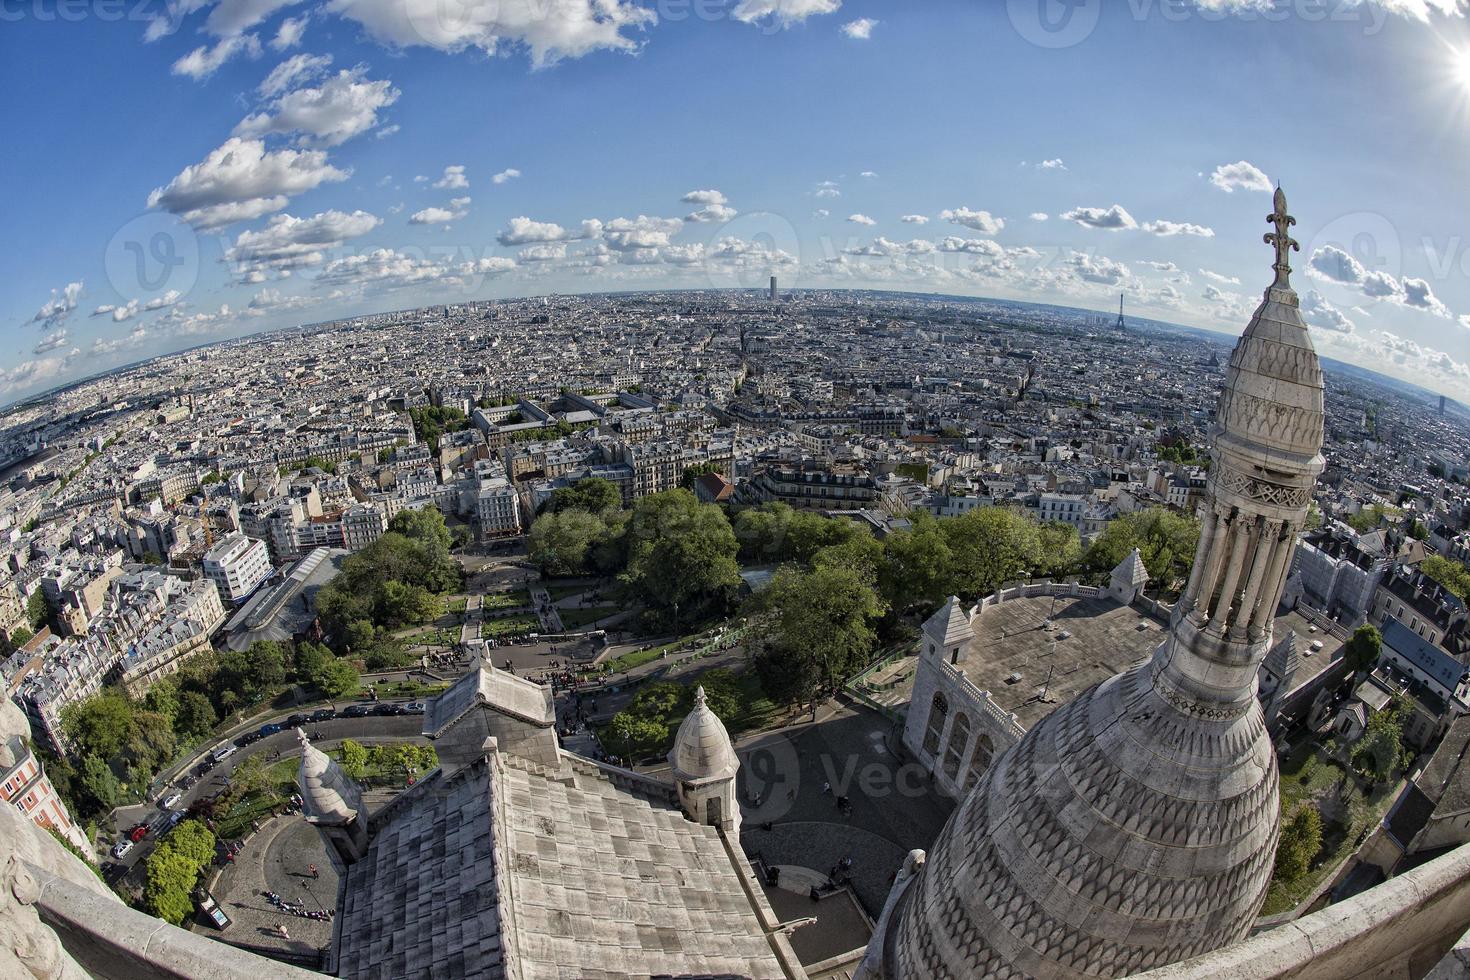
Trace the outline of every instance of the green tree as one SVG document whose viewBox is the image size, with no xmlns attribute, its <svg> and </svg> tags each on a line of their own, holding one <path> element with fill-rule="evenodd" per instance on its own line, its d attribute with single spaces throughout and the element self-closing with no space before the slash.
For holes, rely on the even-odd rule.
<svg viewBox="0 0 1470 980">
<path fill-rule="evenodd" d="M 795 704 L 814 703 L 820 692 L 834 689 L 864 666 L 871 656 L 876 640 L 874 625 L 885 609 L 871 584 L 854 568 L 820 565 L 808 572 L 787 566 L 778 571 L 767 588 L 752 598 L 747 607 L 758 652 L 756 663 L 764 687 L 773 699 Z"/>
<path fill-rule="evenodd" d="M 1382 638 L 1378 629 L 1372 625 L 1364 624 L 1356 629 L 1344 647 L 1344 657 L 1350 669 L 1356 673 L 1371 671 L 1377 664 L 1382 650 Z"/>
<path fill-rule="evenodd" d="M 741 583 L 736 557 L 738 546 L 730 524 L 722 510 L 716 505 L 699 503 L 691 492 L 680 489 L 644 497 L 637 502 L 627 528 L 628 558 L 623 580 L 650 607 L 672 610 L 676 625 L 687 612 L 728 604 Z"/>
<path fill-rule="evenodd" d="M 27 599 L 26 611 L 29 624 L 32 631 L 39 631 L 41 627 L 47 624 L 50 612 L 43 590 L 38 589 Z"/>
<path fill-rule="evenodd" d="M 1321 849 L 1322 841 L 1322 823 L 1320 814 L 1316 806 L 1309 802 L 1300 804 L 1288 820 L 1283 823 L 1276 856 L 1275 875 L 1279 880 L 1292 881 L 1305 874 Z"/>
<path fill-rule="evenodd" d="M 164 839 L 148 858 L 145 868 L 144 904 L 152 914 L 176 925 L 181 925 L 193 914 L 192 892 L 201 873 L 215 854 L 216 838 L 199 820 L 184 820 Z"/>
<path fill-rule="evenodd" d="M 105 761 L 96 756 L 88 754 L 83 756 L 77 782 L 86 811 L 90 813 L 99 813 L 109 811 L 119 804 L 121 797 L 121 787 L 117 778 Z"/>
<path fill-rule="evenodd" d="M 1136 547 L 1154 585 L 1168 590 L 1189 577 L 1198 540 L 1199 525 L 1196 520 L 1162 508 L 1151 508 L 1145 511 L 1124 515 L 1108 524 L 1089 548 L 1083 560 L 1087 570 L 1104 577 Z"/>
<path fill-rule="evenodd" d="M 388 531 L 425 544 L 448 551 L 451 538 L 442 514 L 436 507 L 400 510 L 389 522 Z"/>
<path fill-rule="evenodd" d="M 974 509 L 959 517 L 940 523 L 951 553 L 947 592 L 962 595 L 987 595 L 1006 583 L 1027 575 L 1040 564 L 1041 540 L 1037 523 L 1019 510 L 1005 507 L 984 507 Z"/>
<path fill-rule="evenodd" d="M 339 763 L 344 774 L 355 780 L 360 780 L 366 777 L 369 754 L 367 748 L 352 739 L 344 739 L 340 746 L 340 756 Z"/>
<path fill-rule="evenodd" d="M 616 714 L 600 734 L 603 744 L 612 754 L 636 761 L 641 758 L 656 753 L 670 741 L 671 731 L 668 725 L 658 720 L 637 715 L 625 709 Z"/>
<path fill-rule="evenodd" d="M 941 600 L 950 581 L 953 555 L 939 521 L 926 512 L 916 512 L 910 515 L 911 529 L 891 534 L 884 542 L 884 562 L 878 578 L 881 593 L 894 611 L 900 614 L 919 603 L 932 604 Z"/>
<path fill-rule="evenodd" d="M 595 477 L 586 477 L 569 486 L 555 489 L 547 505 L 547 512 L 560 513 L 570 510 L 581 510 L 600 517 L 621 507 L 622 496 L 616 485 L 606 479 Z"/>
<path fill-rule="evenodd" d="M 1081 558 L 1081 545 L 1079 532 L 1075 526 L 1064 522 L 1044 522 L 1038 527 L 1039 547 L 1038 560 L 1034 571 L 1036 575 L 1058 579 L 1073 574 L 1078 570 Z"/>
<path fill-rule="evenodd" d="M 133 706 L 122 693 L 114 689 L 109 689 L 93 697 L 64 707 L 61 718 L 63 731 L 81 753 L 93 755 L 102 759 L 111 759 L 120 756 L 127 744 L 133 728 L 134 714 Z"/>
<path fill-rule="evenodd" d="M 180 738 L 190 741 L 201 738 L 211 732 L 218 723 L 218 716 L 210 700 L 203 694 L 193 690 L 183 692 L 179 697 L 178 709 L 174 717 L 174 729 Z"/>
<path fill-rule="evenodd" d="M 564 576 L 585 574 L 589 569 L 594 548 L 607 533 L 607 526 L 599 516 L 579 508 L 543 514 L 535 520 L 528 536 L 528 549 L 531 559 L 549 575 Z"/>
<path fill-rule="evenodd" d="M 390 629 L 405 625 L 419 625 L 435 618 L 443 611 L 439 600 L 430 592 L 421 586 L 397 581 L 388 581 L 381 584 L 377 604 L 377 619 Z"/>
<path fill-rule="evenodd" d="M 1369 719 L 1366 731 L 1353 748 L 1352 757 L 1353 764 L 1363 773 L 1378 782 L 1387 782 L 1406 761 L 1409 755 L 1402 742 L 1402 732 L 1398 709 L 1379 711 Z"/>
<path fill-rule="evenodd" d="M 1419 567 L 1425 574 L 1462 600 L 1470 598 L 1470 569 L 1460 562 L 1437 555 L 1428 555 L 1420 562 Z"/>
</svg>

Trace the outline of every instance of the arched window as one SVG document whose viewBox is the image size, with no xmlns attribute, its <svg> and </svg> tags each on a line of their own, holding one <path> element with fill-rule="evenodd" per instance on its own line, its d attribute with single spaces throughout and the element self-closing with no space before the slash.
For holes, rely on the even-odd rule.
<svg viewBox="0 0 1470 980">
<path fill-rule="evenodd" d="M 925 752 L 933 756 L 938 756 L 940 749 L 940 741 L 944 729 L 949 708 L 947 700 L 941 691 L 935 693 L 929 714 L 923 745 Z"/>
<path fill-rule="evenodd" d="M 994 755 L 994 744 L 988 735 L 981 733 L 977 739 L 970 766 L 971 778 L 971 785 L 977 783 L 990 766 Z"/>
<path fill-rule="evenodd" d="M 943 768 L 946 775 L 958 784 L 962 782 L 960 771 L 960 765 L 970 737 L 970 725 L 967 715 L 963 712 L 958 712 L 955 717 L 943 762 Z"/>
</svg>

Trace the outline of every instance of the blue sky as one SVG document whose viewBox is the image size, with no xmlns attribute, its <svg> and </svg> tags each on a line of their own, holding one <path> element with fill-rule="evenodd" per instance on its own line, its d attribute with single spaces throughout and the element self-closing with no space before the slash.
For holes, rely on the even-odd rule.
<svg viewBox="0 0 1470 980">
<path fill-rule="evenodd" d="M 886 287 L 1114 308 L 1121 292 L 1138 313 L 1238 334 L 1269 278 L 1270 251 L 1261 241 L 1273 181 L 1282 181 L 1299 221 L 1296 283 L 1320 350 L 1470 400 L 1470 250 L 1465 162 L 1470 146 L 1470 0 L 986 0 L 636 0 L 148 0 L 58 5 L 52 0 L 0 0 L 0 83 L 5 87 L 4 230 L 9 273 L 0 282 L 0 319 L 10 330 L 0 363 L 0 400 L 151 355 L 243 333 L 383 309 L 550 292 L 762 284 L 773 271 L 789 286 Z"/>
</svg>

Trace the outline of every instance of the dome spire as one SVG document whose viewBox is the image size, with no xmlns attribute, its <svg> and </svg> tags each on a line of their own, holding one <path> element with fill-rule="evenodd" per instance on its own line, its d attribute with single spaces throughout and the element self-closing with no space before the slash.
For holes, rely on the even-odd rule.
<svg viewBox="0 0 1470 980">
<path fill-rule="evenodd" d="M 1268 233 L 1263 237 L 1266 244 L 1274 245 L 1276 257 L 1273 267 L 1276 272 L 1276 279 L 1272 288 L 1290 290 L 1290 251 L 1300 251 L 1299 243 L 1290 237 L 1289 230 L 1297 221 L 1287 211 L 1287 199 L 1279 183 L 1273 198 L 1273 213 L 1267 216 L 1267 223 L 1275 225 L 1275 231 Z"/>
</svg>

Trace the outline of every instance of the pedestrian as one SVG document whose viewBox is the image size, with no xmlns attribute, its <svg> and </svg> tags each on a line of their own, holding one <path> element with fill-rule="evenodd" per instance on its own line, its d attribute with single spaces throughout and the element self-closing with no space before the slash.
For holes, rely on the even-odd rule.
<svg viewBox="0 0 1470 980">
<path fill-rule="evenodd" d="M 314 880 L 319 878 L 319 872 L 317 867 L 314 863 L 308 866 L 308 870 Z"/>
<path fill-rule="evenodd" d="M 830 781 L 824 781 L 822 788 L 823 795 L 830 795 L 832 790 L 831 786 Z"/>
</svg>

